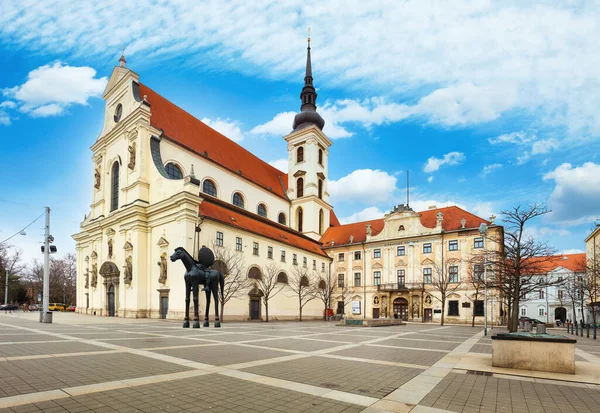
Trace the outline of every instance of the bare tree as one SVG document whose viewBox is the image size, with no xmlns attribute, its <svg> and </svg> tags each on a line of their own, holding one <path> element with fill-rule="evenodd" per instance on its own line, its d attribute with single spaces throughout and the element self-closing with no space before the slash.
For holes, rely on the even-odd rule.
<svg viewBox="0 0 600 413">
<path fill-rule="evenodd" d="M 527 228 L 531 221 L 550 212 L 544 205 L 536 203 L 525 207 L 520 205 L 502 212 L 505 225 L 503 249 L 497 250 L 487 250 L 487 261 L 496 268 L 492 277 L 488 277 L 488 287 L 493 287 L 501 292 L 506 301 L 509 315 L 508 329 L 511 333 L 517 331 L 521 296 L 546 287 L 550 284 L 547 277 L 540 275 L 546 272 L 544 268 L 546 263 L 553 258 L 554 250 L 545 242 L 536 239 L 527 233 Z M 494 240 L 495 235 L 488 235 L 488 239 Z M 495 239 L 496 243 L 501 243 L 501 239 Z"/>
<path fill-rule="evenodd" d="M 344 279 L 342 285 L 338 285 L 337 289 L 339 293 L 339 298 L 343 304 L 342 313 L 345 317 L 345 309 L 347 305 L 351 303 L 352 299 L 353 293 L 354 288 L 349 286 L 345 281 Z"/>
<path fill-rule="evenodd" d="M 333 291 L 336 289 L 336 285 L 335 280 L 329 269 L 325 272 L 325 279 L 321 278 L 319 279 L 318 290 L 317 288 L 318 298 L 323 302 L 325 310 L 324 311 L 324 320 L 327 316 L 327 310 L 331 308 Z"/>
<path fill-rule="evenodd" d="M 283 290 L 288 283 L 287 276 L 274 261 L 265 267 L 263 271 L 253 272 L 251 268 L 249 277 L 254 279 L 255 286 L 258 290 L 265 306 L 266 322 L 269 322 L 269 301 Z"/>
<path fill-rule="evenodd" d="M 214 242 L 211 246 L 215 256 L 215 262 L 213 267 L 224 275 L 224 287 L 221 293 L 220 313 L 222 322 L 224 318 L 224 306 L 232 299 L 237 298 L 246 293 L 248 289 L 252 286 L 252 282 L 247 275 L 247 268 L 245 264 L 244 257 L 242 253 L 235 251 L 228 247 L 222 246 L 217 246 Z"/>
<path fill-rule="evenodd" d="M 600 277 L 600 253 L 592 249 L 588 254 L 587 260 L 582 263 L 578 263 L 578 267 L 583 267 L 585 271 L 584 281 L 583 286 L 589 299 L 589 303 L 592 320 L 594 327 L 597 323 L 597 309 L 598 307 L 597 302 L 599 290 L 598 282 Z"/>
<path fill-rule="evenodd" d="M 291 276 L 289 282 L 289 289 L 293 292 L 295 297 L 298 299 L 299 311 L 299 321 L 302 321 L 302 315 L 304 306 L 309 302 L 318 297 L 319 293 L 319 283 L 316 278 L 309 271 L 306 267 L 298 265 L 293 267 Z"/>
<path fill-rule="evenodd" d="M 6 244 L 0 244 L 0 286 L 2 297 L 2 302 L 7 302 L 11 297 L 10 293 L 14 287 L 18 286 L 20 273 L 24 270 L 25 266 L 22 261 L 22 252 L 19 248 L 14 248 Z M 9 294 L 8 298 L 5 295 L 6 279 L 8 278 Z"/>
<path fill-rule="evenodd" d="M 445 309 L 445 305 L 448 295 L 456 291 L 460 287 L 459 278 L 459 266 L 460 262 L 457 260 L 449 260 L 440 264 L 434 263 L 433 266 L 431 285 L 433 289 L 439 292 L 439 298 L 436 294 L 432 296 L 441 302 L 442 311 L 441 314 L 441 325 L 444 325 Z"/>
<path fill-rule="evenodd" d="M 476 304 L 479 300 L 479 295 L 482 289 L 483 290 L 485 286 L 483 276 L 483 264 L 481 256 L 475 256 L 466 262 L 468 266 L 467 271 L 467 284 L 470 290 L 474 291 L 473 297 L 468 297 L 472 304 L 472 327 L 476 326 L 475 325 L 475 319 L 476 315 L 475 310 Z"/>
</svg>

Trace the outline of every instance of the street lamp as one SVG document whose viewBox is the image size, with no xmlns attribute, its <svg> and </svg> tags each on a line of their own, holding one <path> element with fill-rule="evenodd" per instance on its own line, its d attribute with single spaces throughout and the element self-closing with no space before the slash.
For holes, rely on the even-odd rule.
<svg viewBox="0 0 600 413">
<path fill-rule="evenodd" d="M 479 234 L 483 237 L 484 247 L 484 335 L 487 336 L 487 260 L 486 249 L 487 251 L 486 234 L 488 229 L 487 224 L 481 223 L 479 227 Z"/>
</svg>

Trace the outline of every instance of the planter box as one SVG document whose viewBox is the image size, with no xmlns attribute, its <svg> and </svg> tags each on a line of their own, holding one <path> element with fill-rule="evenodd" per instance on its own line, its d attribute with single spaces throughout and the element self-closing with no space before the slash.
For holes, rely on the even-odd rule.
<svg viewBox="0 0 600 413">
<path fill-rule="evenodd" d="M 575 340 L 560 336 L 545 334 L 521 333 L 506 333 L 492 336 L 492 366 L 515 369 L 575 374 Z"/>
</svg>

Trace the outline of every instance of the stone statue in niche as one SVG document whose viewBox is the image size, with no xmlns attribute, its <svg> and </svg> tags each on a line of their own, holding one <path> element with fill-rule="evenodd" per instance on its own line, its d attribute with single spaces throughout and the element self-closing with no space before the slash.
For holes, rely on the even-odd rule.
<svg viewBox="0 0 600 413">
<path fill-rule="evenodd" d="M 437 226 L 441 226 L 442 225 L 443 217 L 443 213 L 439 211 L 438 211 L 436 215 L 436 222 Z"/>
<path fill-rule="evenodd" d="M 425 304 L 430 305 L 432 304 L 432 300 L 430 295 L 427 295 L 425 298 Z"/>
<path fill-rule="evenodd" d="M 131 285 L 132 279 L 132 257 L 128 256 L 125 263 L 126 264 L 124 270 L 124 283 L 128 285 Z"/>
<path fill-rule="evenodd" d="M 100 167 L 96 167 L 98 168 L 95 168 L 94 177 L 94 186 L 96 189 L 100 189 L 101 172 Z"/>
<path fill-rule="evenodd" d="M 109 239 L 108 244 L 108 258 L 111 259 L 113 255 L 113 243 L 112 239 Z"/>
<path fill-rule="evenodd" d="M 413 296 L 412 305 L 412 312 L 413 318 L 418 318 L 419 316 L 419 305 L 418 296 L 414 297 Z"/>
<path fill-rule="evenodd" d="M 382 313 L 383 317 L 387 317 L 387 297 L 385 296 L 383 296 L 381 302 Z"/>
<path fill-rule="evenodd" d="M 366 227 L 366 233 L 368 236 L 372 235 L 372 229 L 371 224 L 367 224 Z"/>
<path fill-rule="evenodd" d="M 160 268 L 160 270 L 159 283 L 164 284 L 166 283 L 167 279 L 167 265 L 166 254 L 163 253 L 160 258 L 160 261 L 157 263 Z"/>
<path fill-rule="evenodd" d="M 375 305 L 379 305 L 379 303 L 380 301 L 378 296 L 375 296 L 373 300 L 373 304 Z"/>
<path fill-rule="evenodd" d="M 353 243 L 354 239 L 353 235 L 350 235 L 349 239 L 349 243 Z"/>
<path fill-rule="evenodd" d="M 98 264 L 94 263 L 92 265 L 92 272 L 91 285 L 94 289 L 97 285 L 97 281 L 98 275 L 97 265 Z"/>
<path fill-rule="evenodd" d="M 85 274 L 85 287 L 86 289 L 89 288 L 89 268 L 87 268 Z"/>
<path fill-rule="evenodd" d="M 460 221 L 461 225 L 461 229 L 464 229 L 467 221 L 465 220 L 467 219 L 463 218 Z"/>
<path fill-rule="evenodd" d="M 128 165 L 129 169 L 133 170 L 135 168 L 136 158 L 136 143 L 132 143 L 128 148 L 129 154 L 129 160 Z"/>
</svg>

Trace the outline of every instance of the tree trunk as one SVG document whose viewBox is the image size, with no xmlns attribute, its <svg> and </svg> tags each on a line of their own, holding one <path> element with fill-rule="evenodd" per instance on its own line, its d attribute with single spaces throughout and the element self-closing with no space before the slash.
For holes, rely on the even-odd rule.
<svg viewBox="0 0 600 413">
<path fill-rule="evenodd" d="M 510 318 L 508 328 L 509 332 L 516 332 L 518 327 L 519 307 L 519 298 L 520 300 L 519 294 L 516 294 L 512 304 L 512 313 L 510 314 Z"/>
<path fill-rule="evenodd" d="M 441 319 L 441 326 L 445 325 L 444 324 L 444 318 L 445 312 L 444 314 L 445 308 L 445 294 L 442 294 L 442 300 Z"/>
<path fill-rule="evenodd" d="M 220 308 L 221 306 L 220 311 L 220 321 L 223 322 L 224 320 L 224 304 L 222 300 L 221 299 Z"/>
<path fill-rule="evenodd" d="M 266 322 L 269 322 L 269 315 L 268 304 L 268 300 L 266 300 L 265 303 L 265 314 Z"/>
</svg>

